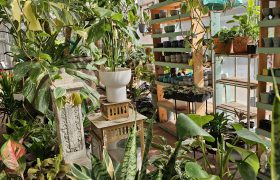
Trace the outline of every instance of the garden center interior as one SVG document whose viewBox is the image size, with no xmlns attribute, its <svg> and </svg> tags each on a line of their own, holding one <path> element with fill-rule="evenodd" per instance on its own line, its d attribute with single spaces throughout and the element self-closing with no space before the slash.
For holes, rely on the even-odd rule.
<svg viewBox="0 0 280 180">
<path fill-rule="evenodd" d="M 175 180 L 179 179 L 198 180 L 280 180 L 280 32 L 280 0 L 68 0 L 0 0 L 0 180 L 48 179 L 75 180 L 126 180 L 139 179 Z"/>
</svg>

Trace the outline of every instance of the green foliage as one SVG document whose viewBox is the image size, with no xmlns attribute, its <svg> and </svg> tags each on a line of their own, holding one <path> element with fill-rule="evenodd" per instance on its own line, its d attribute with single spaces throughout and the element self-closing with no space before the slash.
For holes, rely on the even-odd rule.
<svg viewBox="0 0 280 180">
<path fill-rule="evenodd" d="M 240 16 L 236 15 L 233 16 L 233 20 L 228 21 L 227 23 L 234 23 L 237 25 L 234 25 L 231 29 L 232 32 L 234 32 L 235 36 L 245 37 L 249 37 L 256 42 L 257 42 L 259 34 L 259 28 L 258 23 L 260 15 L 260 6 L 256 6 L 254 0 L 248 0 L 248 6 L 244 6 L 246 9 L 246 14 L 238 15 Z"/>
<path fill-rule="evenodd" d="M 276 95 L 276 96 L 273 103 L 272 120 L 271 131 L 271 173 L 271 178 L 277 180 L 279 180 L 280 178 L 280 154 L 279 150 L 280 144 L 280 125 L 279 127 L 280 121 L 280 97 L 278 88 L 276 80 L 274 74 L 274 73 L 272 70 L 274 88 Z"/>
<path fill-rule="evenodd" d="M 236 31 L 233 29 L 222 28 L 214 37 L 217 38 L 219 38 L 220 41 L 226 43 L 230 42 L 231 41 L 232 41 L 236 34 Z"/>
<path fill-rule="evenodd" d="M 42 162 L 38 157 L 37 159 L 37 163 L 34 167 L 30 167 L 27 172 L 28 177 L 30 180 L 35 179 L 64 179 L 66 178 L 66 174 L 70 171 L 70 167 L 63 162 L 63 155 L 62 148 L 60 148 L 60 153 L 56 156 L 53 158 L 44 159 Z"/>
</svg>

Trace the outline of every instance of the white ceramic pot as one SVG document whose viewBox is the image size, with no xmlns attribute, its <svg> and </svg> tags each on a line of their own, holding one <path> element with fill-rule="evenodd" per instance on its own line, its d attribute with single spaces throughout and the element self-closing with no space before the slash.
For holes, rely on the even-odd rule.
<svg viewBox="0 0 280 180">
<path fill-rule="evenodd" d="M 117 68 L 115 72 L 107 71 L 99 71 L 99 76 L 101 83 L 105 85 L 106 87 L 106 91 L 107 101 L 109 102 L 116 103 L 123 102 L 127 100 L 126 85 L 130 82 L 131 78 L 131 69 L 125 68 Z"/>
</svg>

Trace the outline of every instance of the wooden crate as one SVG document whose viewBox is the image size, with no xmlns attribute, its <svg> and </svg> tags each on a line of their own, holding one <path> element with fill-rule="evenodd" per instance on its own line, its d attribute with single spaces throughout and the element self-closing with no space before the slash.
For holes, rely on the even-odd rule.
<svg viewBox="0 0 280 180">
<path fill-rule="evenodd" d="M 108 120 L 113 120 L 121 118 L 127 118 L 129 115 L 129 101 L 125 101 L 127 102 L 118 103 L 114 103 L 102 102 L 101 105 L 101 110 L 102 116 Z"/>
</svg>

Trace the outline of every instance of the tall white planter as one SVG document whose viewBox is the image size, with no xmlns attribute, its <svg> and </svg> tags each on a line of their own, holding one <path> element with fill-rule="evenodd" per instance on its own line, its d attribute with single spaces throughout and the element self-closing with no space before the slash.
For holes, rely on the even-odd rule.
<svg viewBox="0 0 280 180">
<path fill-rule="evenodd" d="M 106 91 L 107 101 L 109 102 L 116 103 L 123 102 L 127 100 L 126 85 L 130 82 L 131 78 L 131 69 L 125 68 L 117 68 L 115 72 L 108 71 L 104 71 L 100 70 L 99 73 L 100 82 L 106 86 Z"/>
</svg>

